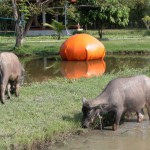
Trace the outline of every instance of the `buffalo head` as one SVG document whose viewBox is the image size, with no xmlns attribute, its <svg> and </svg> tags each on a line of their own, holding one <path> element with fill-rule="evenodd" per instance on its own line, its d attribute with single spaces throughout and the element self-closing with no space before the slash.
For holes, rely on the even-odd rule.
<svg viewBox="0 0 150 150">
<path fill-rule="evenodd" d="M 104 112 L 107 105 L 105 104 L 99 104 L 95 106 L 91 106 L 93 105 L 84 98 L 82 100 L 83 105 L 82 103 L 82 114 L 83 112 L 82 126 L 83 128 L 87 128 L 90 127 L 91 124 L 95 122 L 93 121 L 97 118 L 96 117 L 103 115 Z"/>
</svg>

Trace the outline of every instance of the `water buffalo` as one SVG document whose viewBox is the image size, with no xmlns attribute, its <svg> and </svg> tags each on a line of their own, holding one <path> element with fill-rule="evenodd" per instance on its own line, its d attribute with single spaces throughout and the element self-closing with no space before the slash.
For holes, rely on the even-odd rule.
<svg viewBox="0 0 150 150">
<path fill-rule="evenodd" d="M 111 81 L 110 81 L 100 95 L 99 95 L 95 98 L 88 101 L 87 102 L 84 98 L 83 101 L 82 109 L 83 115 L 83 120 L 82 124 L 85 128 L 90 126 L 90 125 L 94 120 L 97 116 L 105 114 L 110 111 L 113 111 L 115 115 L 115 119 L 113 127 L 114 130 L 116 130 L 119 124 L 122 114 L 126 112 L 136 112 L 137 114 L 137 120 L 138 122 L 142 121 L 143 117 L 142 113 L 141 112 L 144 106 L 146 106 L 148 112 L 149 120 L 150 118 L 150 78 L 144 75 L 137 75 L 139 76 L 135 76 L 124 78 L 118 78 Z"/>
<path fill-rule="evenodd" d="M 8 52 L 3 52 L 1 53 L 0 54 L 0 99 L 2 104 L 4 104 L 5 94 L 6 90 L 8 93 L 9 98 L 10 96 L 10 91 L 13 90 L 14 90 L 16 96 L 19 96 L 19 87 L 20 81 L 22 78 L 22 77 L 24 70 L 18 58 L 14 53 Z"/>
</svg>

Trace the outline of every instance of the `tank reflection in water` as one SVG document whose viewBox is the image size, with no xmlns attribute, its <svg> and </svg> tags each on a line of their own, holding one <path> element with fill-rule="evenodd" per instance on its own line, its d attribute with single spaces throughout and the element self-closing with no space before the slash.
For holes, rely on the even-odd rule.
<svg viewBox="0 0 150 150">
<path fill-rule="evenodd" d="M 98 76 L 102 75 L 105 72 L 106 68 L 105 61 L 103 60 L 93 60 L 89 61 L 62 61 L 60 67 L 61 72 L 64 77 L 71 79 L 75 79 L 83 77 L 88 78 L 86 77 Z"/>
</svg>

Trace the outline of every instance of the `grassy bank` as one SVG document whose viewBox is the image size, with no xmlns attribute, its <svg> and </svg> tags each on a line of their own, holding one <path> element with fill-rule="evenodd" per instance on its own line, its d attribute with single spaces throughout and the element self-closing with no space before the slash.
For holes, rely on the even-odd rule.
<svg viewBox="0 0 150 150">
<path fill-rule="evenodd" d="M 102 42 L 105 46 L 108 53 L 127 52 L 133 51 L 135 52 L 139 52 L 141 51 L 150 53 L 150 37 L 148 36 L 144 36 L 145 30 L 104 30 L 104 33 Z M 61 45 L 69 36 L 65 36 L 60 40 L 53 39 L 51 36 L 40 36 L 36 37 L 26 37 L 24 41 L 23 47 L 18 50 L 17 51 L 18 54 L 35 55 L 46 55 L 57 54 L 59 53 L 59 49 Z M 15 37 L 13 36 L 0 36 L 0 45 L 1 43 L 0 51 L 9 51 L 13 49 L 15 41 Z M 87 31 L 87 33 L 92 35 L 97 38 L 98 38 L 98 32 L 96 31 Z"/>
<path fill-rule="evenodd" d="M 106 41 L 102 41 L 106 48 L 106 52 L 113 52 L 111 53 L 115 52 L 113 53 L 117 52 L 115 53 L 120 52 L 132 52 L 130 53 L 135 52 L 146 52 L 150 53 L 150 38 L 144 38 L 140 39 L 126 39 L 116 40 Z"/>
<path fill-rule="evenodd" d="M 82 97 L 93 98 L 97 96 L 102 90 L 107 83 L 112 79 L 121 76 L 127 76 L 135 74 L 140 74 L 142 73 L 150 75 L 148 66 L 147 68 L 135 70 L 133 69 L 126 69 L 125 71 L 121 71 L 115 74 L 107 74 L 100 77 L 87 78 L 76 80 L 69 80 L 65 79 L 49 80 L 48 82 L 38 83 L 34 83 L 29 86 L 25 86 L 21 88 L 20 97 L 18 98 L 13 97 L 11 100 L 6 100 L 6 105 L 1 105 L 0 128 L 0 149 L 19 149 L 19 150 L 24 148 L 28 149 L 32 149 L 36 148 L 43 149 L 44 144 L 50 145 L 56 137 L 58 135 L 61 133 L 73 132 L 73 131 L 81 129 L 80 124 L 82 116 L 81 109 L 82 102 L 81 101 Z"/>
</svg>

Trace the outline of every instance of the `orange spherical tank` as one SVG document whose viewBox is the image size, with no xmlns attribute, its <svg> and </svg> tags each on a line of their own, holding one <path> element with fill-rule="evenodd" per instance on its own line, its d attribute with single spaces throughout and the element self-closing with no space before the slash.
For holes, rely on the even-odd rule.
<svg viewBox="0 0 150 150">
<path fill-rule="evenodd" d="M 63 43 L 60 48 L 60 55 L 63 60 L 92 60 L 104 58 L 105 54 L 105 48 L 103 44 L 98 40 L 94 37 L 90 35 L 86 34 L 77 34 L 72 36 Z"/>
</svg>

